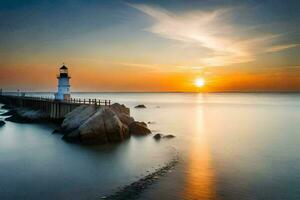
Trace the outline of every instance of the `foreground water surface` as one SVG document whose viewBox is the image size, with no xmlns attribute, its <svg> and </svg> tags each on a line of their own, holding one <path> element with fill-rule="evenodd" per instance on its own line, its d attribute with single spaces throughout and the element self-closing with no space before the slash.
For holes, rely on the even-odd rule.
<svg viewBox="0 0 300 200">
<path fill-rule="evenodd" d="M 175 169 L 166 176 L 160 179 L 140 194 L 140 199 L 229 199 L 238 200 L 269 199 L 275 200 L 288 199 L 300 200 L 300 135 L 299 131 L 300 123 L 300 95 L 296 94 L 196 94 L 174 93 L 75 93 L 72 95 L 77 98 L 87 98 L 110 99 L 115 102 L 125 103 L 131 110 L 131 114 L 136 120 L 153 122 L 149 126 L 154 133 L 174 134 L 176 138 L 168 140 L 155 141 L 152 136 L 140 137 L 133 137 L 119 144 L 96 146 L 88 147 L 67 143 L 60 139 L 60 135 L 51 134 L 55 126 L 50 124 L 18 124 L 9 122 L 0 129 L 0 199 L 97 199 L 115 192 L 121 187 L 134 182 L 169 162 L 175 155 L 179 154 L 179 162 Z M 136 104 L 145 104 L 147 109 L 134 109 Z M 47 96 L 49 94 L 34 94 Z"/>
</svg>

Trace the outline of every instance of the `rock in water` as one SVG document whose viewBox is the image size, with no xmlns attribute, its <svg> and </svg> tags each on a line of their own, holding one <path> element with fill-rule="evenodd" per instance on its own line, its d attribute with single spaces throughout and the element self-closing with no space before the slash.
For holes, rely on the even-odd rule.
<svg viewBox="0 0 300 200">
<path fill-rule="evenodd" d="M 162 134 L 158 133 L 154 135 L 153 138 L 157 140 L 160 140 L 162 138 Z"/>
<path fill-rule="evenodd" d="M 132 123 L 134 122 L 134 118 L 129 116 L 125 114 L 119 114 L 118 116 L 122 123 L 128 126 Z"/>
<path fill-rule="evenodd" d="M 0 127 L 4 126 L 5 124 L 5 122 L 4 121 L 0 121 Z"/>
<path fill-rule="evenodd" d="M 9 109 L 7 110 L 12 109 L 14 108 L 14 107 L 10 105 L 6 104 L 2 106 L 1 109 Z"/>
<path fill-rule="evenodd" d="M 68 133 L 74 130 L 79 128 L 80 124 L 81 125 L 94 114 L 97 112 L 97 108 L 93 105 L 82 105 L 76 108 L 71 112 L 66 115 L 61 127 L 63 131 Z"/>
<path fill-rule="evenodd" d="M 146 123 L 142 122 L 138 122 L 136 121 L 132 123 L 129 126 L 129 131 L 130 135 L 144 135 L 151 134 L 151 132 L 148 128 Z"/>
<path fill-rule="evenodd" d="M 175 136 L 170 134 L 168 135 L 163 136 L 163 138 L 172 139 L 170 138 L 175 138 Z"/>
<path fill-rule="evenodd" d="M 71 142 L 78 141 L 82 142 L 84 144 L 99 144 L 115 142 L 121 141 L 128 137 L 129 137 L 128 131 L 128 127 L 121 122 L 117 115 L 112 109 L 105 107 L 100 107 L 90 116 L 82 122 L 82 120 L 77 120 L 76 123 L 72 121 L 68 118 L 64 119 L 68 121 L 68 123 L 64 121 L 63 124 L 72 124 L 72 127 L 78 127 L 67 133 L 65 135 L 63 138 L 64 139 Z M 77 109 L 74 113 L 80 114 Z M 85 116 L 89 116 L 86 114 L 91 112 L 85 112 Z M 74 119 L 73 115 L 68 116 Z M 86 111 L 86 108 L 82 109 Z"/>
<path fill-rule="evenodd" d="M 110 108 L 111 109 L 117 114 L 125 114 L 129 116 L 130 114 L 130 109 L 128 108 L 123 104 L 122 105 L 118 103 L 115 103 L 111 105 Z"/>
<path fill-rule="evenodd" d="M 168 134 L 170 135 L 165 135 L 158 133 L 156 134 L 152 137 L 156 140 L 159 140 L 163 138 L 170 139 L 176 137 L 174 135 Z"/>
<path fill-rule="evenodd" d="M 102 108 L 90 118 L 83 124 L 79 127 L 79 132 L 80 138 L 83 143 L 91 144 L 98 143 L 96 144 L 103 143 L 116 142 L 121 141 L 128 137 L 128 130 L 127 126 L 124 126 L 120 120 L 112 110 L 108 108 Z"/>
<path fill-rule="evenodd" d="M 16 115 L 17 113 L 15 109 L 11 109 L 13 110 L 10 110 L 4 113 L 0 114 L 0 116 L 7 116 Z"/>
<path fill-rule="evenodd" d="M 135 108 L 146 108 L 146 106 L 142 104 L 135 106 Z"/>
<path fill-rule="evenodd" d="M 75 142 L 79 141 L 84 144 L 99 144 L 116 142 L 121 141 L 127 138 L 132 134 L 139 135 L 145 135 L 151 133 L 151 132 L 147 127 L 146 123 L 142 122 L 135 122 L 133 118 L 129 114 L 130 112 L 128 108 L 123 105 L 116 103 L 108 107 L 97 107 L 90 105 L 84 105 L 80 106 L 72 111 L 71 113 L 67 114 L 62 124 L 62 129 L 65 134 L 62 138 L 68 141 Z"/>
<path fill-rule="evenodd" d="M 55 134 L 62 134 L 64 132 L 60 129 L 62 128 L 56 128 L 58 129 L 54 129 L 52 133 Z"/>
<path fill-rule="evenodd" d="M 80 135 L 78 129 L 76 130 L 72 130 L 74 131 L 65 134 L 62 138 L 63 139 L 69 142 L 77 143 L 81 142 Z"/>
<path fill-rule="evenodd" d="M 113 111 L 114 111 L 121 121 L 122 123 L 128 126 L 133 122 L 134 122 L 134 118 L 130 117 L 130 112 L 129 108 L 128 108 L 124 105 L 122 103 L 122 105 L 118 103 L 116 103 L 112 104 L 109 108 Z"/>
<path fill-rule="evenodd" d="M 46 121 L 48 118 L 49 120 L 49 115 L 45 113 L 40 110 L 35 110 L 25 109 L 21 108 L 23 109 L 16 109 L 13 113 L 13 115 L 5 119 L 7 121 L 15 122 L 20 123 L 33 123 L 37 122 Z"/>
</svg>

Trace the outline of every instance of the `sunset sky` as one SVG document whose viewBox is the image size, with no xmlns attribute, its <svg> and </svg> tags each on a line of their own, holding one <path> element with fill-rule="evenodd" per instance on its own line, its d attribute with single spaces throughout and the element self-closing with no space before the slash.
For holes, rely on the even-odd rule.
<svg viewBox="0 0 300 200">
<path fill-rule="evenodd" d="M 300 1 L 262 0 L 253 1 L 189 0 L 180 1 L 172 0 L 139 1 L 125 0 L 121 1 L 89 0 L 0 0 L 0 87 L 5 90 L 46 91 L 55 91 L 57 83 L 56 76 L 59 67 L 64 63 L 69 67 L 72 91 L 173 91 L 185 92 L 204 91 L 233 91 L 300 90 Z M 198 77 L 206 81 L 202 88 L 196 88 L 195 81 Z"/>
</svg>

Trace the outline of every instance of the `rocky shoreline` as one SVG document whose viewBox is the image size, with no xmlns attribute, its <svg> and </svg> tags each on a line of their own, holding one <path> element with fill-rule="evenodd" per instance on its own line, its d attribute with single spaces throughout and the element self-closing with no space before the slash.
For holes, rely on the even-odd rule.
<svg viewBox="0 0 300 200">
<path fill-rule="evenodd" d="M 151 133 L 150 129 L 148 129 L 147 124 L 143 122 L 139 122 L 134 120 L 134 118 L 130 116 L 130 109 L 123 105 L 116 103 L 108 107 L 96 107 L 88 105 L 83 105 L 78 107 L 68 114 L 66 116 L 64 120 L 61 125 L 61 129 L 63 134 L 64 134 L 63 138 L 67 141 L 76 142 L 80 142 L 84 144 L 100 144 L 117 142 L 122 141 L 128 138 L 132 135 L 146 135 Z"/>
<path fill-rule="evenodd" d="M 104 106 L 99 107 L 92 105 L 81 105 L 66 115 L 62 122 L 58 122 L 59 128 L 53 131 L 53 133 L 59 133 L 63 135 L 62 139 L 69 142 L 88 144 L 101 144 L 119 142 L 128 138 L 132 135 L 145 135 L 152 134 L 146 123 L 142 122 L 136 121 L 130 115 L 130 109 L 125 106 L 118 103 L 115 103 L 108 107 Z M 15 108 L 4 105 L 2 108 L 10 110 L 7 112 L 0 115 L 7 116 L 6 121 L 21 123 L 29 123 L 50 122 L 50 116 L 39 110 L 32 110 L 24 108 Z"/>
<path fill-rule="evenodd" d="M 113 194 L 109 196 L 103 196 L 99 198 L 101 199 L 116 200 L 130 200 L 137 199 L 143 190 L 148 189 L 146 188 L 158 181 L 161 177 L 165 176 L 173 170 L 178 163 L 179 161 L 178 155 L 177 155 L 168 163 L 164 166 L 158 169 L 144 177 L 135 182 L 120 189 L 120 190 Z"/>
</svg>

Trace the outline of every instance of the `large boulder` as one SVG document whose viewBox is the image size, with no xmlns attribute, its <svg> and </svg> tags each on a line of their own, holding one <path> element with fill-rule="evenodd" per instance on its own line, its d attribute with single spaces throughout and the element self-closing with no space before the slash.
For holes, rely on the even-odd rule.
<svg viewBox="0 0 300 200">
<path fill-rule="evenodd" d="M 134 122 L 134 118 L 129 116 L 130 115 L 123 114 L 119 114 L 118 117 L 122 123 L 128 126 L 132 123 Z"/>
<path fill-rule="evenodd" d="M 110 108 L 102 107 L 93 115 L 84 122 L 78 129 L 71 132 L 63 137 L 69 141 L 73 141 L 78 140 L 85 144 L 99 144 L 115 142 L 121 141 L 129 136 L 127 126 L 123 125 L 123 124 L 115 113 Z"/>
<path fill-rule="evenodd" d="M 67 133 L 79 128 L 83 123 L 97 112 L 97 107 L 93 105 L 82 105 L 76 108 L 71 112 L 66 115 L 64 120 L 61 126 L 62 130 Z"/>
<path fill-rule="evenodd" d="M 106 108 L 102 108 L 94 115 L 86 121 L 83 125 L 79 127 L 79 131 L 81 139 L 82 142 L 87 143 L 104 143 L 121 141 L 128 137 L 128 128 L 122 124 L 122 123 L 115 113 L 110 109 Z"/>
<path fill-rule="evenodd" d="M 134 123 L 134 118 L 130 117 L 130 109 L 126 107 L 126 106 L 122 104 L 122 105 L 118 103 L 113 103 L 115 104 L 112 104 L 109 108 L 116 113 L 116 114 L 123 124 L 127 125 L 128 127 L 133 121 Z"/>
<path fill-rule="evenodd" d="M 147 124 L 143 122 L 138 122 L 136 121 L 132 123 L 129 126 L 129 131 L 130 135 L 144 135 L 151 134 L 151 132 L 149 128 L 148 130 Z"/>
<path fill-rule="evenodd" d="M 129 109 L 123 105 L 116 103 L 108 107 L 97 107 L 90 105 L 83 105 L 78 107 L 68 114 L 66 116 L 61 126 L 64 133 L 63 139 L 73 142 L 80 142 L 84 144 L 99 144 L 116 142 L 121 141 L 129 137 L 131 134 L 136 135 L 146 135 L 152 132 L 147 128 L 147 124 L 143 122 L 137 122 L 129 115 L 130 113 Z"/>
<path fill-rule="evenodd" d="M 79 131 L 78 129 L 76 130 L 74 130 L 70 132 L 65 134 L 62 138 L 63 139 L 69 142 L 72 142 L 77 143 L 81 142 Z"/>
<path fill-rule="evenodd" d="M 125 106 L 124 104 L 115 103 L 111 105 L 110 108 L 111 109 L 118 115 L 120 114 L 124 114 L 129 116 L 130 114 L 130 109 Z"/>
</svg>

